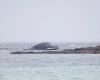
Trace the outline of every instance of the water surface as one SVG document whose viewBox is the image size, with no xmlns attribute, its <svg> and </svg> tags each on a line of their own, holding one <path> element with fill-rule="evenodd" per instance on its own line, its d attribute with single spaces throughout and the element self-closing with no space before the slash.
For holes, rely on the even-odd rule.
<svg viewBox="0 0 100 80">
<path fill-rule="evenodd" d="M 100 54 L 67 54 L 10 54 L 10 52 L 12 52 L 14 50 L 29 48 L 33 45 L 32 44 L 30 45 L 28 44 L 27 46 L 23 45 L 10 45 L 8 44 L 4 45 L 4 44 L 0 46 L 1 50 L 0 51 L 0 80 L 100 80 Z M 86 45 L 80 44 L 79 46 L 73 45 L 75 44 L 71 44 L 67 46 L 61 45 L 63 49 L 66 48 L 73 48 L 77 47 L 88 46 Z"/>
</svg>

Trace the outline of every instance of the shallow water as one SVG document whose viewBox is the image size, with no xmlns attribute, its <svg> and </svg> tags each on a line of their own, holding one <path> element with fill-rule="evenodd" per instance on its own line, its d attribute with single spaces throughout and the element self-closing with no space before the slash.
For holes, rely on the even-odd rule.
<svg viewBox="0 0 100 80">
<path fill-rule="evenodd" d="M 99 78 L 100 72 L 100 54 L 19 54 L 11 54 L 7 53 L 5 54 L 0 54 L 0 80 L 100 80 Z"/>
<path fill-rule="evenodd" d="M 53 66 L 100 66 L 100 54 L 0 54 L 0 67 L 45 67 L 45 66 L 47 67 L 50 66 L 48 67 Z"/>
<path fill-rule="evenodd" d="M 98 66 L 59 66 L 61 67 L 57 66 L 59 67 L 51 66 L 53 67 L 39 67 L 27 68 L 29 67 L 25 68 L 24 67 L 16 68 L 9 68 L 11 69 L 7 68 L 4 68 L 0 69 L 0 80 L 100 80 L 100 67 Z"/>
</svg>

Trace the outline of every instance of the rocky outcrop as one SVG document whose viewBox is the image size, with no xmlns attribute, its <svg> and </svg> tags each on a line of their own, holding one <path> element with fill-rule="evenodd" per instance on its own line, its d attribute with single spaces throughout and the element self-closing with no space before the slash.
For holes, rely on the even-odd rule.
<svg viewBox="0 0 100 80">
<path fill-rule="evenodd" d="M 100 54 L 100 46 L 91 47 L 87 47 L 79 48 L 71 49 L 59 50 L 59 48 L 55 46 L 53 46 L 49 43 L 41 43 L 37 45 L 28 50 L 21 51 L 17 52 L 13 52 L 10 54 Z"/>
<path fill-rule="evenodd" d="M 36 45 L 31 48 L 33 50 L 58 50 L 59 49 L 58 46 L 56 46 L 48 42 L 42 42 L 44 43 L 40 43 Z"/>
<path fill-rule="evenodd" d="M 62 50 L 66 53 L 68 52 L 71 53 L 89 53 L 93 54 L 100 53 L 100 46 L 95 46 L 97 47 L 88 47 L 78 48 L 72 49 L 68 49 Z"/>
</svg>

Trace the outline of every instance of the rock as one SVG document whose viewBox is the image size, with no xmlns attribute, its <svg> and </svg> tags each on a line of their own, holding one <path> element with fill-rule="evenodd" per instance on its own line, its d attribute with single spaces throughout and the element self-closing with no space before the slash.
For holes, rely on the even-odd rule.
<svg viewBox="0 0 100 80">
<path fill-rule="evenodd" d="M 40 43 L 32 47 L 31 49 L 22 51 L 14 52 L 10 53 L 13 54 L 45 54 L 43 53 L 48 54 L 100 54 L 100 46 L 90 47 L 85 47 L 79 48 L 71 49 L 57 50 L 60 49 L 56 46 L 55 46 L 48 42 L 43 42 L 45 43 Z"/>
<path fill-rule="evenodd" d="M 47 42 L 42 42 L 44 43 L 40 43 L 31 48 L 33 50 L 58 50 L 59 49 L 58 46 L 52 45 L 51 43 Z"/>
<path fill-rule="evenodd" d="M 66 53 L 70 53 L 74 52 L 74 49 L 66 49 L 62 51 Z"/>
<path fill-rule="evenodd" d="M 95 48 L 100 50 L 100 45 L 98 46 L 95 47 Z"/>
<path fill-rule="evenodd" d="M 72 49 L 66 49 L 62 51 L 71 53 L 73 52 L 74 53 L 89 53 L 93 54 L 100 53 L 100 46 L 95 46 L 97 47 L 85 47 Z"/>
</svg>

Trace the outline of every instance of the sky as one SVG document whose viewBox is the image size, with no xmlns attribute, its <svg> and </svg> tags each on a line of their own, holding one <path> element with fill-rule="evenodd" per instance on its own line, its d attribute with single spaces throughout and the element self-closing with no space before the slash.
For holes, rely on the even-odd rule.
<svg viewBox="0 0 100 80">
<path fill-rule="evenodd" d="M 48 42 L 100 42 L 100 0 L 0 0 L 0 42 L 41 42 L 45 41 Z"/>
</svg>

